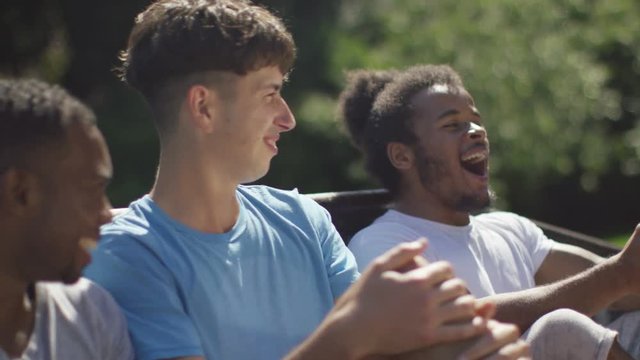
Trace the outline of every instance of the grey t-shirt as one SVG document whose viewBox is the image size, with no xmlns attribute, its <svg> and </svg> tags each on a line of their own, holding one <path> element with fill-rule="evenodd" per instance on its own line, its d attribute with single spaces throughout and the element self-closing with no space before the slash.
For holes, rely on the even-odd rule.
<svg viewBox="0 0 640 360">
<path fill-rule="evenodd" d="M 73 285 L 65 285 L 60 283 L 42 282 L 36 284 L 36 316 L 34 330 L 30 337 L 28 345 L 22 356 L 16 359 L 27 360 L 45 359 L 49 360 L 124 359 L 133 359 L 133 351 L 127 331 L 126 322 L 117 305 L 106 291 L 89 280 L 83 278 Z M 5 352 L 0 349 L 0 360 L 10 360 Z"/>
</svg>

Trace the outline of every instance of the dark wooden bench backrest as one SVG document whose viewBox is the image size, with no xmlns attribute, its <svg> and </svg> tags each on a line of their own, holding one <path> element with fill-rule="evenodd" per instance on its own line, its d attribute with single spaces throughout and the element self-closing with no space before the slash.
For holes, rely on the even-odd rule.
<svg viewBox="0 0 640 360">
<path fill-rule="evenodd" d="M 383 189 L 369 190 L 323 193 L 308 194 L 315 200 L 329 211 L 332 217 L 332 221 L 347 244 L 353 235 L 362 228 L 367 226 L 388 208 L 392 200 L 390 195 Z M 560 242 L 579 246 L 602 256 L 609 256 L 619 252 L 619 248 L 601 239 L 557 226 L 532 219 L 545 233 L 548 237 Z"/>
</svg>

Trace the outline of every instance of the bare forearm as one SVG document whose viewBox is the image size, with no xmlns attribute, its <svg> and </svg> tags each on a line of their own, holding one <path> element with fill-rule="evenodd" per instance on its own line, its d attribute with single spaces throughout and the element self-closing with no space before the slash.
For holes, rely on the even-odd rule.
<svg viewBox="0 0 640 360">
<path fill-rule="evenodd" d="M 505 322 L 516 323 L 523 332 L 541 316 L 551 311 L 562 308 L 569 308 L 591 316 L 627 294 L 627 286 L 617 274 L 619 274 L 616 263 L 613 259 L 609 259 L 581 273 L 560 281 L 550 284 L 522 291 L 497 295 L 488 297 L 497 303 L 496 319 Z"/>
<path fill-rule="evenodd" d="M 283 360 L 308 360 L 335 359 L 354 360 L 364 358 L 363 354 L 359 353 L 351 338 L 353 334 L 349 327 L 352 321 L 345 315 L 343 309 L 334 309 L 321 324 L 306 340 L 291 351 Z"/>
</svg>

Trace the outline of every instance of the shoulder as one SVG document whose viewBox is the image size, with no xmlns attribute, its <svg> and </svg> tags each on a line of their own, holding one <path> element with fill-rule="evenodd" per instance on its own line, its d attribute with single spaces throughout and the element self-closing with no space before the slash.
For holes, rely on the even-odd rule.
<svg viewBox="0 0 640 360">
<path fill-rule="evenodd" d="M 407 236 L 413 236 L 418 233 L 415 223 L 417 221 L 421 221 L 394 210 L 387 210 L 386 212 L 376 219 L 368 226 L 364 228 L 354 235 L 354 238 L 367 238 L 385 236 L 383 237 L 403 238 Z"/>
<path fill-rule="evenodd" d="M 539 229 L 537 225 L 527 218 L 514 213 L 501 211 L 485 213 L 474 217 L 475 223 L 482 226 L 486 226 L 497 229 L 520 233 L 525 232 L 529 232 L 532 230 Z"/>
<path fill-rule="evenodd" d="M 93 260 L 88 268 L 93 268 L 95 264 L 100 264 L 102 256 L 107 254 L 122 259 L 128 259 L 133 263 L 137 262 L 138 256 L 149 255 L 153 258 L 162 258 L 166 253 L 171 251 L 170 246 L 164 240 L 173 238 L 173 231 L 167 216 L 160 208 L 155 205 L 149 196 L 145 196 L 131 203 L 129 207 L 118 214 L 110 223 L 103 225 L 100 229 L 100 240 L 96 249 L 93 253 Z"/>
<path fill-rule="evenodd" d="M 98 285 L 87 279 L 81 278 L 75 284 L 69 285 L 58 283 L 37 283 L 38 305 L 38 311 L 42 320 L 38 328 L 40 333 L 50 334 L 53 330 L 56 334 L 54 351 L 61 358 L 68 358 L 70 350 L 75 356 L 70 358 L 130 359 L 134 358 L 124 316 L 110 294 Z"/>
<path fill-rule="evenodd" d="M 400 221 L 395 211 L 388 211 L 376 220 L 370 225 L 362 229 L 353 236 L 348 245 L 355 256 L 361 270 L 375 258 L 396 245 L 405 242 L 414 241 L 421 235 L 411 227 Z"/>
<path fill-rule="evenodd" d="M 366 246 L 370 243 L 380 241 L 378 240 L 397 242 L 416 240 L 412 238 L 416 233 L 413 229 L 402 221 L 399 216 L 403 215 L 393 211 L 388 211 L 376 219 L 375 219 L 373 223 L 362 229 L 354 235 L 349 244 L 350 249 L 352 247 Z"/>
<path fill-rule="evenodd" d="M 262 185 L 242 185 L 238 187 L 238 192 L 247 200 L 251 202 L 257 201 L 268 205 L 272 207 L 281 208 L 304 207 L 320 207 L 317 203 L 307 196 L 299 193 L 297 189 L 287 190 L 280 189 Z"/>
<path fill-rule="evenodd" d="M 88 333 L 91 337 L 108 335 L 113 337 L 117 337 L 126 334 L 126 323 L 120 309 L 108 292 L 93 282 L 85 278 L 81 278 L 76 283 L 71 285 L 55 282 L 42 282 L 37 284 L 38 310 L 46 313 L 45 317 L 49 319 L 55 319 L 55 323 L 51 323 L 57 330 L 74 332 L 78 330 Z M 105 337 L 105 343 L 109 343 Z"/>
<path fill-rule="evenodd" d="M 297 189 L 285 190 L 275 188 L 261 185 L 245 186 L 240 185 L 238 189 L 239 194 L 248 206 L 254 207 L 263 214 L 276 213 L 291 220 L 304 219 L 314 222 L 319 217 L 323 220 L 330 219 L 328 211 L 308 196 L 299 193 Z"/>
<path fill-rule="evenodd" d="M 474 224 L 483 232 L 487 231 L 498 235 L 506 241 L 513 244 L 521 244 L 525 246 L 528 252 L 533 252 L 540 255 L 542 259 L 554 244 L 553 240 L 547 238 L 543 230 L 532 221 L 522 216 L 513 213 L 503 212 L 482 214 L 474 219 Z"/>
<path fill-rule="evenodd" d="M 150 222 L 153 212 L 151 208 L 151 200 L 146 196 L 131 203 L 128 208 L 122 210 L 113 218 L 111 222 L 101 227 L 101 235 L 116 235 L 120 234 L 143 235 L 148 233 L 148 230 L 151 226 Z"/>
<path fill-rule="evenodd" d="M 68 311 L 78 312 L 80 316 L 87 316 L 91 317 L 100 316 L 104 316 L 108 320 L 113 313 L 119 314 L 119 309 L 115 302 L 109 293 L 97 284 L 86 278 L 81 278 L 74 284 L 70 285 L 59 283 L 39 283 L 39 288 L 45 296 L 47 301 L 55 303 L 59 307 Z"/>
</svg>

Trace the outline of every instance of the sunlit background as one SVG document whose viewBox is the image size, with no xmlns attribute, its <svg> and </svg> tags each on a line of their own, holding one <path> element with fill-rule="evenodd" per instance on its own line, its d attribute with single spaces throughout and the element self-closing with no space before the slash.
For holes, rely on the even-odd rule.
<svg viewBox="0 0 640 360">
<path fill-rule="evenodd" d="M 263 183 L 285 188 L 297 187 L 304 193 L 374 188 L 378 185 L 365 175 L 359 154 L 350 145 L 335 118 L 336 97 L 344 83 L 345 69 L 403 67 L 418 63 L 448 63 L 461 73 L 487 124 L 492 147 L 492 184 L 499 196 L 497 207 L 598 236 L 626 238 L 640 217 L 640 0 L 485 0 L 467 1 L 433 0 L 276 0 L 259 2 L 283 16 L 299 47 L 299 57 L 285 93 L 299 123 L 295 131 L 282 137 L 280 152 Z M 156 167 L 158 145 L 149 114 L 139 96 L 117 80 L 111 70 L 118 65 L 117 54 L 124 46 L 134 16 L 148 5 L 148 0 L 3 0 L 0 4 L 0 76 L 30 76 L 61 84 L 94 108 L 111 149 L 116 175 L 108 193 L 116 206 L 123 206 L 150 190 Z"/>
</svg>

